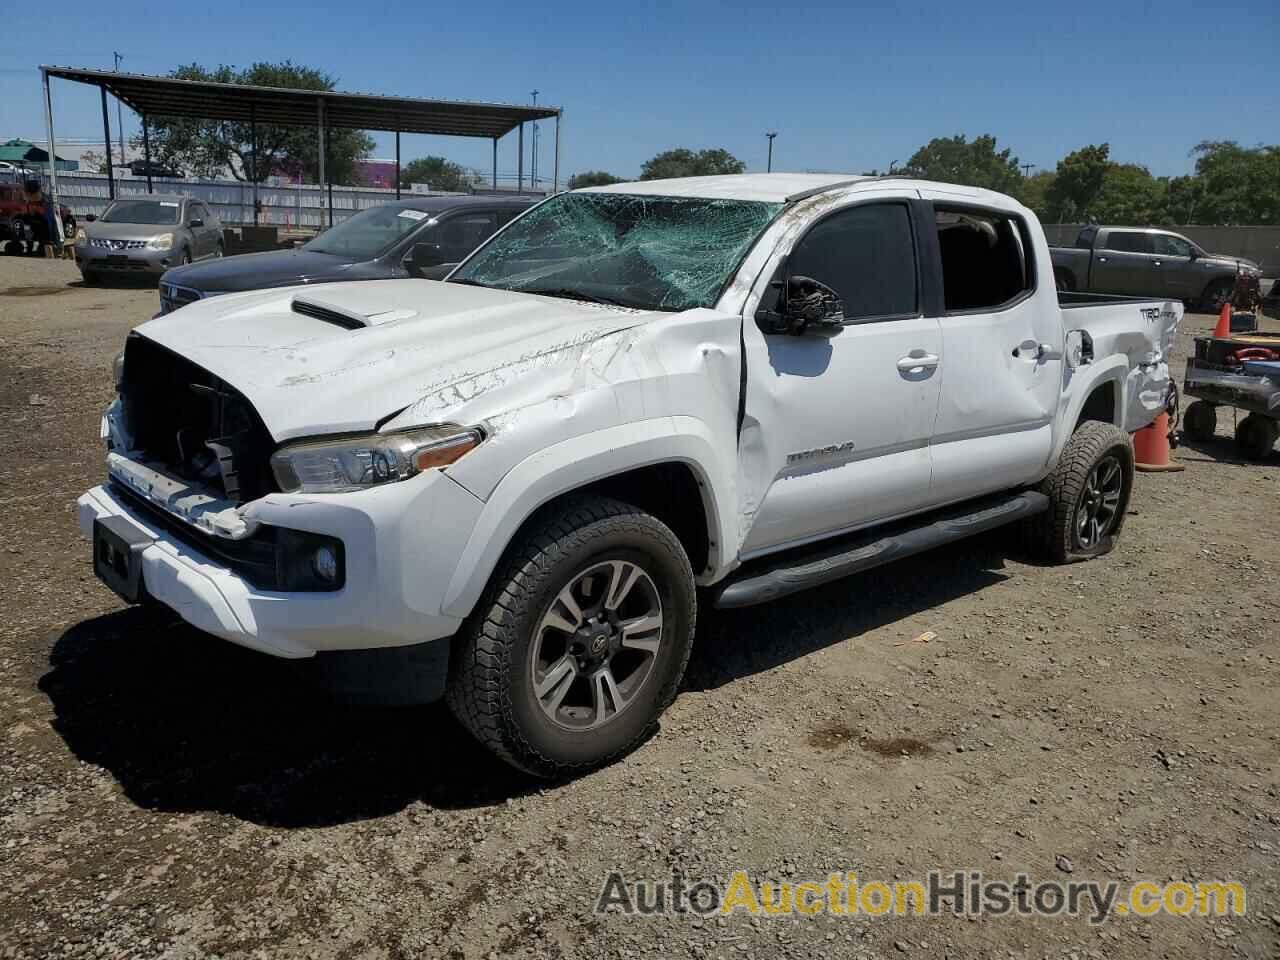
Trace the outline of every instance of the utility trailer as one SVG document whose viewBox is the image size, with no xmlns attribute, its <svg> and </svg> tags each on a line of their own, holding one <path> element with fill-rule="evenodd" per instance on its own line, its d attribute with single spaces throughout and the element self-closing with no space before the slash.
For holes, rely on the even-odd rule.
<svg viewBox="0 0 1280 960">
<path fill-rule="evenodd" d="M 1280 335 L 1255 333 L 1227 338 L 1205 337 L 1195 338 L 1195 355 L 1187 360 L 1184 393 L 1197 399 L 1187 407 L 1183 423 L 1183 434 L 1191 440 L 1207 440 L 1215 435 L 1217 423 L 1217 408 L 1224 405 L 1248 414 L 1235 425 L 1235 440 L 1242 454 L 1252 460 L 1264 460 L 1269 457 L 1280 435 Z"/>
</svg>

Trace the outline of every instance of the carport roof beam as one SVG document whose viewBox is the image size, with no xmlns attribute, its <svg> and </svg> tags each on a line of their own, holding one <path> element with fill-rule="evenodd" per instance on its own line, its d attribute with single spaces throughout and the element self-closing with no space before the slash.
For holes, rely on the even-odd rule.
<svg viewBox="0 0 1280 960">
<path fill-rule="evenodd" d="M 172 116 L 245 122 L 255 118 L 259 124 L 314 126 L 318 99 L 324 103 L 324 113 L 328 128 L 363 129 L 449 136 L 500 138 L 526 121 L 557 118 L 561 111 L 557 107 L 457 101 L 219 83 L 42 65 L 45 75 L 104 88 L 138 113 L 149 117 Z"/>
</svg>

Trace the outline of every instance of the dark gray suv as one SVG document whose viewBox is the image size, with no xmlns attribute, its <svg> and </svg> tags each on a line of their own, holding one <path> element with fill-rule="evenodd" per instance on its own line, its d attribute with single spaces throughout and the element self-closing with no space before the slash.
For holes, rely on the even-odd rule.
<svg viewBox="0 0 1280 960">
<path fill-rule="evenodd" d="M 369 208 L 332 227 L 296 249 L 239 255 L 211 262 L 177 267 L 166 272 L 160 282 L 161 314 L 195 300 L 219 294 L 310 283 L 416 277 L 440 279 L 498 229 L 540 199 L 526 196 L 420 196 Z"/>
</svg>

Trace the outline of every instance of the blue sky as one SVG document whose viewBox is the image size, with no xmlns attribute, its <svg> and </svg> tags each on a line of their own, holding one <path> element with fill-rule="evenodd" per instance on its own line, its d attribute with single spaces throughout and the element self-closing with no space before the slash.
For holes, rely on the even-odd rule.
<svg viewBox="0 0 1280 960">
<path fill-rule="evenodd" d="M 192 59 L 209 66 L 289 58 L 330 71 L 344 90 L 527 103 L 530 90 L 564 109 L 563 172 L 596 169 L 634 176 L 645 159 L 666 147 L 725 147 L 755 169 L 765 168 L 765 129 L 777 129 L 774 169 L 859 171 L 901 162 L 932 136 L 992 133 L 1024 161 L 1051 168 L 1067 151 L 1089 142 L 1110 141 L 1113 159 L 1144 164 L 1158 175 L 1189 171 L 1189 150 L 1201 138 L 1280 143 L 1280 82 L 1274 69 L 1280 44 L 1280 9 L 1275 0 L 1246 0 L 1229 6 L 1174 0 L 1099 3 L 1092 0 L 881 3 L 679 2 L 659 0 L 627 5 L 577 2 L 359 5 L 328 0 L 279 0 L 256 7 L 63 0 L 55 5 L 10 4 L 0 34 L 0 137 L 44 135 L 38 63 L 111 68 L 113 49 L 123 53 L 125 71 L 161 74 Z M 100 136 L 98 91 L 54 80 L 55 117 L 58 136 Z M 470 166 L 489 167 L 488 141 L 406 136 L 404 158 L 437 152 Z M 500 145 L 500 168 L 515 167 L 515 135 Z M 541 170 L 550 173 L 550 125 L 545 123 Z M 380 156 L 391 156 L 391 136 L 377 135 Z M 126 132 L 137 130 L 137 119 L 126 117 Z"/>
</svg>

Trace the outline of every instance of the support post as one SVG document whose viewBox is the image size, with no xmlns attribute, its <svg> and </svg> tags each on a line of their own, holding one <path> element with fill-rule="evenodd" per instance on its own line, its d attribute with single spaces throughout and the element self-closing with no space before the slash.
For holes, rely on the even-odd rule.
<svg viewBox="0 0 1280 960">
<path fill-rule="evenodd" d="M 54 217 L 55 227 L 59 243 L 63 242 L 65 238 L 60 210 L 59 195 L 57 178 L 55 144 L 49 81 L 47 72 L 41 68 L 47 136 L 49 176 L 52 198 L 55 213 Z"/>
<path fill-rule="evenodd" d="M 149 195 L 153 192 L 151 161 L 151 157 L 149 141 L 149 126 L 145 112 L 141 117 L 144 151 L 144 162 L 146 169 L 146 175 L 147 191 Z"/>
<path fill-rule="evenodd" d="M 558 111 L 556 115 L 555 126 L 555 147 L 553 169 L 553 194 L 559 192 L 558 184 L 559 178 L 561 142 L 561 130 L 562 112 Z"/>
<path fill-rule="evenodd" d="M 256 227 L 259 223 L 259 212 L 257 148 L 256 103 L 250 103 L 251 123 L 251 169 L 253 212 L 253 222 Z"/>
<path fill-rule="evenodd" d="M 517 166 L 518 184 L 518 193 L 523 193 L 524 151 L 524 123 L 520 122 L 518 129 L 518 162 Z"/>
<path fill-rule="evenodd" d="M 497 191 L 497 164 L 498 142 L 498 138 L 494 137 L 492 141 L 493 158 L 492 165 L 492 186 L 493 190 Z"/>
<path fill-rule="evenodd" d="M 113 164 L 111 154 L 111 139 L 109 123 L 109 118 L 105 85 L 100 88 L 103 124 L 104 130 L 104 140 L 106 147 L 107 170 L 109 183 L 109 198 L 113 201 L 116 197 Z M 53 157 L 52 146 L 49 156 Z"/>
<path fill-rule="evenodd" d="M 326 170 L 325 157 L 326 153 L 325 112 L 324 101 L 321 97 L 317 102 L 318 110 L 318 185 L 320 196 L 320 212 L 319 225 L 322 230 L 325 226 L 325 218 L 326 196 L 325 192 L 326 180 Z M 329 221 L 331 226 L 332 217 L 330 211 Z"/>
<path fill-rule="evenodd" d="M 398 129 L 395 133 L 395 187 L 397 200 L 401 199 L 401 162 L 400 139 L 400 132 Z"/>
</svg>

